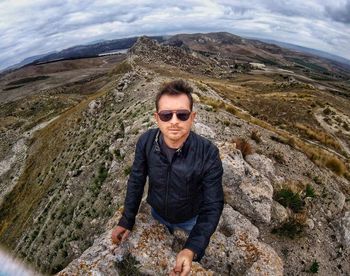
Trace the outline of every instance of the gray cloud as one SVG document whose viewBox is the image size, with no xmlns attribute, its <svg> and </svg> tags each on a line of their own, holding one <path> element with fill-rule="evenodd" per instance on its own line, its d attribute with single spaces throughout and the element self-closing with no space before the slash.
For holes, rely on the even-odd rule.
<svg viewBox="0 0 350 276">
<path fill-rule="evenodd" d="M 154 35 L 184 33 L 220 31 L 227 31 L 238 35 L 268 38 L 301 45 L 326 51 L 346 57 L 350 60 L 350 53 L 347 45 L 350 45 L 350 34 L 346 25 L 349 21 L 350 11 L 350 1 L 335 0 L 326 6 L 323 0 L 306 1 L 302 0 L 268 0 L 264 1 L 254 0 L 247 2 L 235 0 L 202 1 L 192 0 L 186 0 L 179 3 L 169 0 L 160 1 L 148 0 L 139 1 L 131 0 L 124 2 L 113 0 L 98 1 L 94 0 L 78 1 L 60 1 L 56 3 L 48 0 L 18 1 L 8 1 L 0 2 L 0 64 L 0 69 L 21 61 L 25 57 L 62 49 L 100 39 L 111 39 L 141 35 Z"/>
<path fill-rule="evenodd" d="M 347 0 L 343 5 L 335 6 L 337 7 L 330 6 L 326 6 L 325 10 L 327 15 L 332 19 L 335 21 L 341 22 L 346 24 L 350 24 L 350 0 Z"/>
</svg>

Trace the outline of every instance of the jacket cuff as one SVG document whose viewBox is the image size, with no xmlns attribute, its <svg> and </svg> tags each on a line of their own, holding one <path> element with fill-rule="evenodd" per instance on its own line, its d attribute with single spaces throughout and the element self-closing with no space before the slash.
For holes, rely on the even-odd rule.
<svg viewBox="0 0 350 276">
<path fill-rule="evenodd" d="M 123 216 L 122 216 L 118 224 L 118 226 L 121 226 L 131 231 L 132 231 L 133 225 L 134 227 L 134 222 L 130 222 Z"/>
<path fill-rule="evenodd" d="M 193 261 L 200 262 L 200 261 L 204 255 L 204 250 L 192 244 L 186 242 L 186 243 L 183 248 L 184 249 L 188 249 L 194 252 L 195 253 Z"/>
</svg>

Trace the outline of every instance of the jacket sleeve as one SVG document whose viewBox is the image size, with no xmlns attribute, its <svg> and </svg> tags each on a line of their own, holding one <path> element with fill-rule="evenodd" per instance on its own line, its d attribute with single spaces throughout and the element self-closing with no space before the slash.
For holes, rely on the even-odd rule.
<svg viewBox="0 0 350 276">
<path fill-rule="evenodd" d="M 131 231 L 135 223 L 135 218 L 138 212 L 139 207 L 142 197 L 146 180 L 147 174 L 147 161 L 146 157 L 144 139 L 141 135 L 136 145 L 135 156 L 130 175 L 128 180 L 126 198 L 125 198 L 123 214 L 118 224 L 118 225 L 123 227 Z"/>
<path fill-rule="evenodd" d="M 213 234 L 218 224 L 224 205 L 224 198 L 222 184 L 222 178 L 223 172 L 222 163 L 220 158 L 218 149 L 215 146 L 215 151 L 211 156 L 210 160 L 215 160 L 204 174 L 204 177 L 202 181 L 203 189 L 203 199 L 195 226 L 193 228 L 183 248 L 191 249 L 195 254 L 194 261 L 200 261 L 203 256 L 204 256 L 205 250 L 209 243 L 211 235 Z"/>
</svg>

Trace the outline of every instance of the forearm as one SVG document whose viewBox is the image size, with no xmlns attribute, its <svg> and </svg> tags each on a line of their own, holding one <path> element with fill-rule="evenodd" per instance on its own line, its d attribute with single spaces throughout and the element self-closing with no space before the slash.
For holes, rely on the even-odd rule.
<svg viewBox="0 0 350 276">
<path fill-rule="evenodd" d="M 223 208 L 224 202 L 220 200 L 220 201 L 211 203 L 211 206 L 205 207 L 203 208 L 198 216 L 196 224 L 192 230 L 184 246 L 186 248 L 192 250 L 195 254 L 194 261 L 200 261 L 204 254 L 205 250 L 209 244 L 210 238 L 215 231 L 219 221 Z"/>
<path fill-rule="evenodd" d="M 135 222 L 135 218 L 138 212 L 143 193 L 147 175 L 147 164 L 146 157 L 144 151 L 144 147 L 141 142 L 141 140 L 139 140 L 136 146 L 134 162 L 133 163 L 131 172 L 128 180 L 126 198 L 125 196 L 123 216 L 117 225 L 122 226 L 127 229 L 132 230 L 133 226 Z"/>
<path fill-rule="evenodd" d="M 203 189 L 201 203 L 202 201 L 196 224 L 192 230 L 184 247 L 193 250 L 197 255 L 196 261 L 199 261 L 203 257 L 205 250 L 209 243 L 210 239 L 218 224 L 224 205 L 224 197 L 222 185 L 222 180 L 223 170 L 221 160 L 217 149 L 210 158 L 214 161 L 206 171 L 202 181 Z"/>
</svg>

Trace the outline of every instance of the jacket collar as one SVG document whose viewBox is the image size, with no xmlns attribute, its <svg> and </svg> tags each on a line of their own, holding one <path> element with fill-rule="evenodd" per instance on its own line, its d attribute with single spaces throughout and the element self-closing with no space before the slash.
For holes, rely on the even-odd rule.
<svg viewBox="0 0 350 276">
<path fill-rule="evenodd" d="M 176 150 L 177 155 L 178 154 L 182 154 L 186 155 L 190 147 L 191 142 L 193 139 L 193 133 L 191 130 L 190 133 L 186 140 L 180 148 Z M 160 151 L 160 144 L 159 139 L 160 141 L 160 136 L 161 132 L 159 128 L 158 127 L 154 142 L 155 146 L 155 151 L 161 152 Z"/>
</svg>

